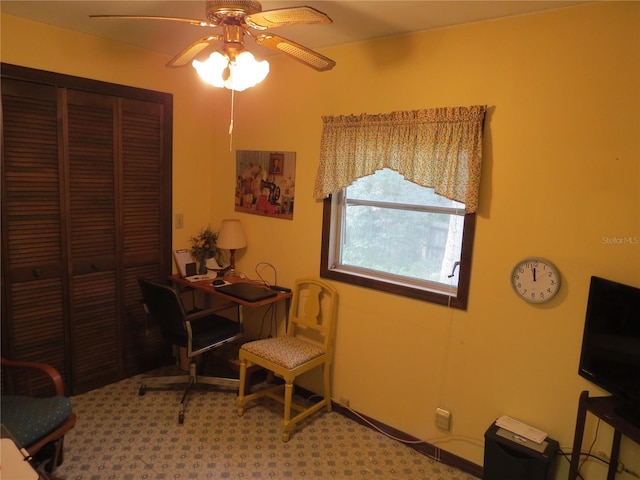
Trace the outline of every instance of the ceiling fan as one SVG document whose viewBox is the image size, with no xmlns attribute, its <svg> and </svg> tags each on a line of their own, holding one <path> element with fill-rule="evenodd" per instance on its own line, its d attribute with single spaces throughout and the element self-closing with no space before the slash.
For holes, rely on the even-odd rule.
<svg viewBox="0 0 640 480">
<path fill-rule="evenodd" d="M 335 65 L 335 61 L 317 52 L 283 37 L 269 33 L 270 29 L 283 26 L 307 24 L 329 24 L 333 21 L 325 14 L 311 7 L 303 6 L 276 9 L 263 11 L 260 2 L 249 0 L 211 0 L 206 2 L 206 20 L 159 16 L 123 15 L 91 15 L 92 18 L 121 18 L 158 20 L 188 23 L 195 26 L 210 28 L 222 27 L 222 33 L 206 36 L 192 43 L 174 57 L 167 63 L 166 67 L 180 67 L 188 65 L 199 53 L 216 42 L 221 41 L 224 52 L 231 61 L 245 50 L 244 35 L 252 37 L 257 44 L 285 54 L 302 63 L 318 71 L 331 70 Z"/>
</svg>

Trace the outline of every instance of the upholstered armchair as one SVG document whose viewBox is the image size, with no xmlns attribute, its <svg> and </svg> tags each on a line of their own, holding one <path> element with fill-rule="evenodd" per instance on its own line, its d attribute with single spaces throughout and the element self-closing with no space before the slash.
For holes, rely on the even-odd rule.
<svg viewBox="0 0 640 480">
<path fill-rule="evenodd" d="M 44 363 L 17 361 L 1 358 L 2 376 L 1 419 L 4 430 L 8 432 L 18 446 L 24 448 L 33 459 L 34 466 L 43 466 L 50 473 L 63 462 L 63 445 L 64 435 L 75 426 L 76 417 L 69 399 L 64 396 L 64 386 L 59 372 L 52 366 Z"/>
</svg>

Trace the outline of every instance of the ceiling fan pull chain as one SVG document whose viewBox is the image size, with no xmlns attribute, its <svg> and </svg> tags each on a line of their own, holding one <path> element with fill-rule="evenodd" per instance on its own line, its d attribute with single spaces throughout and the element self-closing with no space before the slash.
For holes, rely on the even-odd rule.
<svg viewBox="0 0 640 480">
<path fill-rule="evenodd" d="M 234 122 L 234 106 L 235 90 L 231 88 L 231 115 L 229 129 L 229 134 L 230 138 L 229 145 L 229 150 L 231 153 L 232 149 L 232 138 Z"/>
</svg>

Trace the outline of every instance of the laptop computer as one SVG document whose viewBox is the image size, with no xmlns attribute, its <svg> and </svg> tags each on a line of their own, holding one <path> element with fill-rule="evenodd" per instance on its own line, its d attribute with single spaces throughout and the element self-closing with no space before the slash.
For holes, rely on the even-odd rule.
<svg viewBox="0 0 640 480">
<path fill-rule="evenodd" d="M 278 293 L 264 286 L 245 282 L 240 282 L 216 287 L 216 290 L 227 295 L 249 302 L 256 302 L 276 296 Z"/>
</svg>

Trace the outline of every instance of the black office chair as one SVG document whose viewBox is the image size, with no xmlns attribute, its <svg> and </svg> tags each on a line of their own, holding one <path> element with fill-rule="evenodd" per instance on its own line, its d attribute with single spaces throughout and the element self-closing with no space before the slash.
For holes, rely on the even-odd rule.
<svg viewBox="0 0 640 480">
<path fill-rule="evenodd" d="M 154 377 L 145 377 L 149 383 L 140 386 L 139 395 L 144 395 L 148 389 L 163 390 L 175 389 L 179 385 L 184 385 L 185 389 L 180 402 L 178 423 L 183 424 L 188 393 L 195 384 L 203 384 L 238 388 L 239 379 L 202 376 L 197 375 L 196 357 L 216 348 L 240 338 L 243 334 L 242 324 L 219 315 L 215 312 L 238 307 L 234 304 L 226 304 L 216 308 L 192 312 L 186 312 L 179 293 L 169 286 L 159 284 L 140 278 L 139 283 L 143 297 L 145 310 L 160 326 L 162 333 L 174 346 L 184 348 L 190 360 L 188 374 Z"/>
</svg>

